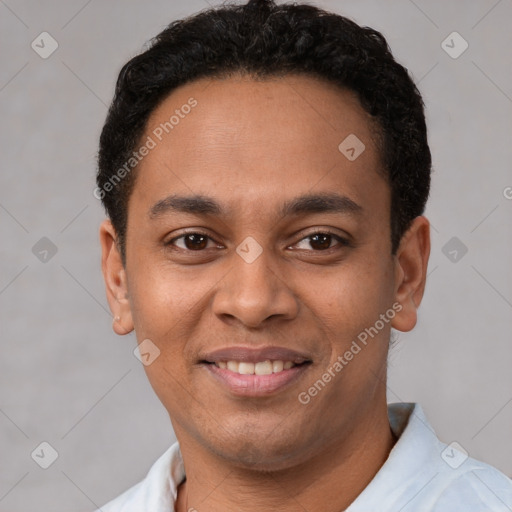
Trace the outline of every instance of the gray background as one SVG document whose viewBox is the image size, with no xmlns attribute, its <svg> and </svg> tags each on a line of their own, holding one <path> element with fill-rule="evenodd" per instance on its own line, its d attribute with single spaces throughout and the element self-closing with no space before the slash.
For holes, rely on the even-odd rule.
<svg viewBox="0 0 512 512">
<path fill-rule="evenodd" d="M 100 269 L 100 252 L 97 231 L 104 212 L 92 194 L 98 138 L 120 65 L 140 51 L 146 41 L 172 20 L 208 7 L 204 0 L 172 1 L 30 1 L 0 0 L 0 105 L 2 116 L 0 169 L 0 511 L 23 512 L 42 509 L 56 512 L 93 510 L 137 482 L 174 439 L 167 413 L 151 390 L 142 367 L 133 354 L 135 336 L 117 337 L 112 331 Z M 396 57 L 410 70 L 425 97 L 435 172 L 427 215 L 433 223 L 429 280 L 417 327 L 412 333 L 402 334 L 390 357 L 389 401 L 420 401 L 440 437 L 446 442 L 457 441 L 475 458 L 482 459 L 512 476 L 512 335 L 512 199 L 512 137 L 512 80 L 510 66 L 512 4 L 511 0 L 447 1 L 326 1 L 311 2 L 384 32 Z M 41 58 L 30 46 L 43 30 L 49 32 L 60 46 L 48 59 Z M 440 43 L 455 30 L 470 44 L 467 50 L 455 60 L 446 53 Z M 49 442 L 60 455 L 45 471 L 30 456 L 42 441 Z M 49 243 L 40 238 L 47 237 L 58 251 L 53 255 Z M 447 42 L 457 50 L 461 41 Z"/>
</svg>

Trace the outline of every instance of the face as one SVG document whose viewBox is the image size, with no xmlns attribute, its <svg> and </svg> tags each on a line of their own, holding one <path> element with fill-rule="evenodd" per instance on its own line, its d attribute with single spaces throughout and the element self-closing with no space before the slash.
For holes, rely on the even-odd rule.
<svg viewBox="0 0 512 512">
<path fill-rule="evenodd" d="M 152 139 L 151 148 L 137 166 L 137 179 L 129 201 L 126 240 L 126 264 L 124 268 L 113 240 L 116 234 L 107 220 L 102 227 L 103 265 L 109 299 L 119 334 L 135 329 L 138 343 L 149 340 L 149 359 L 160 355 L 145 367 L 150 383 L 170 415 L 177 437 L 183 444 L 191 443 L 243 467 L 283 468 L 317 455 L 353 432 L 385 399 L 386 360 L 391 326 L 405 331 L 412 328 L 423 287 L 428 249 L 425 220 L 413 225 L 396 255 L 391 254 L 390 215 L 390 188 L 382 172 L 370 120 L 354 94 L 309 77 L 289 76 L 258 81 L 245 77 L 192 82 L 174 91 L 150 116 L 142 142 Z"/>
</svg>

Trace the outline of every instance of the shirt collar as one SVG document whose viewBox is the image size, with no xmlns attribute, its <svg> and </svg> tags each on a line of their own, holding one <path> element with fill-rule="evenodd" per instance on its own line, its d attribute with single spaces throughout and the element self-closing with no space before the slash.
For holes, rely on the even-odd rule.
<svg viewBox="0 0 512 512">
<path fill-rule="evenodd" d="M 439 471 L 437 458 L 432 458 L 434 453 L 441 453 L 444 445 L 439 441 L 435 432 L 429 423 L 420 405 L 416 403 L 394 403 L 388 405 L 388 413 L 391 429 L 398 438 L 386 461 L 369 484 L 350 506 L 346 510 L 346 512 L 367 512 L 377 506 L 381 510 L 388 510 L 388 505 L 396 503 L 399 497 L 407 490 L 407 494 L 412 496 L 420 492 L 427 482 L 436 475 Z"/>
</svg>

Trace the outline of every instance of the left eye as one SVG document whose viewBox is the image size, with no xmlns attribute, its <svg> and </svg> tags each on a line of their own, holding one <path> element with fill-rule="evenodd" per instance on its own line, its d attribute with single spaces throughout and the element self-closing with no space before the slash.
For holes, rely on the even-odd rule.
<svg viewBox="0 0 512 512">
<path fill-rule="evenodd" d="M 315 248 L 319 251 L 330 249 L 334 238 L 341 246 L 349 245 L 347 241 L 341 237 L 332 233 L 326 232 L 318 232 L 309 235 L 303 238 L 297 245 L 301 243 L 305 243 L 311 245 L 309 246 Z"/>
</svg>

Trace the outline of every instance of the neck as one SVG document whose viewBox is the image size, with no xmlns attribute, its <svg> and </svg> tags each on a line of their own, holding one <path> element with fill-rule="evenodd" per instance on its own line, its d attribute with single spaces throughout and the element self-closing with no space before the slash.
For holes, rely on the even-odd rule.
<svg viewBox="0 0 512 512">
<path fill-rule="evenodd" d="M 283 512 L 303 512 L 307 510 L 321 510 L 325 512 L 338 512 L 347 508 L 370 482 L 386 460 L 396 440 L 389 426 L 386 403 L 378 411 L 373 410 L 370 418 L 362 425 L 358 425 L 339 436 L 335 443 L 331 443 L 306 461 L 280 471 L 259 471 L 227 465 L 223 460 L 200 447 L 194 439 L 180 439 L 180 447 L 188 477 L 179 487 L 176 512 L 187 512 L 197 510 L 212 512 L 254 512 L 262 510 L 279 510 Z"/>
</svg>

